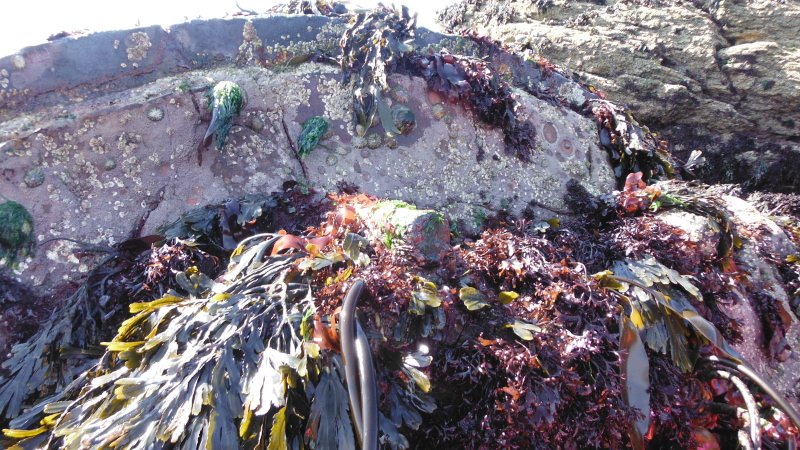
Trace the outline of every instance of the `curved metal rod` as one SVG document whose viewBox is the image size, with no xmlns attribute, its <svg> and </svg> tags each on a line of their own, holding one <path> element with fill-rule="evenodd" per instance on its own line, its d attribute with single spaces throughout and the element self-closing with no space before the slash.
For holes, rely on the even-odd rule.
<svg viewBox="0 0 800 450">
<path fill-rule="evenodd" d="M 359 279 L 355 281 L 346 295 L 340 315 L 340 338 L 345 367 L 345 374 L 352 415 L 362 450 L 373 450 L 377 449 L 378 426 L 377 415 L 376 386 L 369 343 L 355 316 L 356 305 L 364 286 L 364 281 Z"/>
<path fill-rule="evenodd" d="M 754 397 L 743 381 L 738 377 L 726 370 L 717 369 L 714 376 L 731 381 L 743 397 L 747 408 L 748 416 L 747 424 L 750 429 L 750 433 L 749 440 L 752 444 L 753 448 L 757 449 L 761 448 L 761 440 L 760 415 Z"/>
<path fill-rule="evenodd" d="M 724 358 L 720 358 L 716 356 L 707 356 L 702 359 L 734 369 L 749 378 L 761 388 L 766 394 L 770 396 L 789 418 L 795 427 L 800 431 L 800 416 L 793 406 L 765 380 L 754 371 L 746 366 Z"/>
</svg>

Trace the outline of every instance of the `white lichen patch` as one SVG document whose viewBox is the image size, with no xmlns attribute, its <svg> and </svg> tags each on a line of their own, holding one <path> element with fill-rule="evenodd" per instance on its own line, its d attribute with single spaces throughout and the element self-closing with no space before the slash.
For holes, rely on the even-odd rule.
<svg viewBox="0 0 800 450">
<path fill-rule="evenodd" d="M 246 183 L 245 188 L 248 192 L 257 192 L 262 186 L 266 185 L 269 181 L 269 176 L 262 172 L 257 172 L 251 176 Z"/>
<path fill-rule="evenodd" d="M 295 41 L 291 40 L 287 44 L 278 43 L 273 46 L 266 46 L 265 51 L 274 55 L 282 54 L 301 55 L 316 51 L 329 52 L 334 52 L 338 50 L 339 46 L 339 40 L 347 26 L 346 24 L 337 24 L 330 22 L 322 27 L 315 37 L 315 39 L 307 40 L 299 40 Z M 292 37 L 291 35 L 281 36 L 281 40 L 285 41 Z"/>
<path fill-rule="evenodd" d="M 46 160 L 50 160 L 55 165 L 67 162 L 70 160 L 70 156 L 77 148 L 77 146 L 72 144 L 63 144 L 59 145 L 55 138 L 40 133 L 36 135 L 35 141 L 40 142 L 45 151 L 43 156 Z M 47 164 L 43 162 L 43 166 L 47 166 Z M 70 137 L 69 135 L 65 137 Z"/>
<path fill-rule="evenodd" d="M 26 62 L 23 56 L 18 54 L 12 58 L 12 64 L 16 70 L 24 70 L 26 66 Z"/>
<path fill-rule="evenodd" d="M 76 131 L 77 136 L 78 135 L 82 135 L 95 126 L 95 122 L 89 119 L 85 119 L 83 123 L 83 126 Z"/>
<path fill-rule="evenodd" d="M 118 138 L 117 148 L 121 151 L 123 156 L 127 157 L 133 154 L 133 153 L 139 146 L 142 140 L 142 136 L 135 133 L 129 132 L 122 132 Z"/>
<path fill-rule="evenodd" d="M 241 142 L 237 141 L 236 147 L 230 149 L 229 156 L 245 156 L 243 157 L 258 155 L 270 155 L 274 150 L 264 139 L 260 138 L 256 135 L 250 135 L 244 138 L 240 137 Z"/>
<path fill-rule="evenodd" d="M 276 105 L 282 106 L 284 112 L 291 109 L 295 109 L 301 105 L 310 106 L 309 100 L 311 96 L 311 90 L 302 79 L 294 75 L 284 75 L 273 81 L 268 87 L 272 92 L 276 100 Z"/>
<path fill-rule="evenodd" d="M 122 171 L 125 176 L 134 180 L 138 184 L 139 180 L 137 176 L 143 172 L 143 167 L 142 167 L 140 158 L 136 156 L 132 156 L 122 160 L 121 167 Z"/>
<path fill-rule="evenodd" d="M 131 34 L 126 40 L 126 47 L 127 57 L 129 61 L 141 61 L 147 57 L 147 51 L 151 48 L 152 44 L 147 33 L 139 31 Z"/>
<path fill-rule="evenodd" d="M 79 261 L 73 252 L 78 249 L 78 244 L 70 241 L 62 240 L 64 241 L 57 241 L 49 246 L 46 252 L 46 257 L 48 260 L 60 263 L 66 262 L 78 265 Z"/>
<path fill-rule="evenodd" d="M 262 43 L 258 36 L 254 25 L 252 19 L 245 22 L 243 29 L 243 37 L 246 42 L 250 42 L 261 47 Z"/>
<path fill-rule="evenodd" d="M 585 89 L 576 83 L 565 83 L 560 86 L 558 90 L 559 96 L 563 97 L 573 105 L 579 105 L 583 104 L 586 100 L 585 93 Z"/>
<path fill-rule="evenodd" d="M 339 80 L 334 77 L 319 77 L 316 88 L 320 98 L 325 106 L 323 116 L 331 120 L 341 120 L 347 124 L 351 124 L 353 115 L 352 96 L 352 89 L 349 85 L 345 86 Z M 352 130 L 347 131 L 352 134 Z"/>
<path fill-rule="evenodd" d="M 134 155 L 142 140 L 142 136 L 131 132 L 123 132 L 119 137 L 117 147 L 122 155 L 119 166 L 126 177 L 132 180 L 135 185 L 134 188 L 137 192 L 141 185 L 142 181 L 139 176 L 144 170 L 142 158 Z"/>
<path fill-rule="evenodd" d="M 48 151 L 54 151 L 58 146 L 55 140 L 49 136 L 40 133 L 36 135 L 35 140 L 41 142 L 43 148 Z"/>
<path fill-rule="evenodd" d="M 107 153 L 109 149 L 109 145 L 107 144 L 102 136 L 96 136 L 98 137 L 91 138 L 89 142 L 90 148 L 93 152 L 100 154 Z"/>
</svg>

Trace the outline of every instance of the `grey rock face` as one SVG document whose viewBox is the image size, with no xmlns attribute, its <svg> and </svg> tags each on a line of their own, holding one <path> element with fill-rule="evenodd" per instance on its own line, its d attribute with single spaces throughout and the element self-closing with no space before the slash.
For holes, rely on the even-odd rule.
<svg viewBox="0 0 800 450">
<path fill-rule="evenodd" d="M 784 167 L 796 165 L 800 158 L 797 140 L 800 134 L 800 76 L 797 68 L 800 63 L 800 6 L 795 2 L 779 2 L 768 0 L 745 2 L 726 0 L 703 2 L 638 2 L 625 0 L 573 2 L 555 0 L 535 2 L 464 2 L 443 12 L 440 18 L 446 27 L 476 29 L 519 49 L 529 48 L 545 57 L 574 71 L 585 83 L 595 86 L 614 100 L 628 105 L 640 119 L 669 138 L 674 145 L 673 153 L 685 160 L 692 150 L 702 150 L 709 158 L 709 164 L 697 174 L 708 182 L 745 183 L 750 188 L 764 188 L 781 192 L 795 192 L 800 186 L 800 179 Z"/>
<path fill-rule="evenodd" d="M 481 218 L 503 209 L 517 216 L 526 211 L 544 220 L 565 209 L 563 199 L 566 183 L 573 179 L 594 195 L 607 192 L 615 186 L 606 151 L 600 148 L 595 120 L 517 90 L 517 120 L 534 128 L 538 136 L 530 164 L 506 153 L 502 131 L 478 122 L 471 111 L 429 92 L 424 79 L 395 74 L 388 77 L 392 94 L 384 96 L 405 123 L 402 135 L 387 137 L 377 124 L 361 139 L 354 129 L 351 85 L 341 83 L 338 68 L 316 63 L 286 66 L 288 59 L 315 49 L 330 50 L 343 30 L 342 21 L 298 16 L 192 22 L 166 30 L 159 27 L 94 34 L 31 48 L 0 60 L 0 68 L 15 74 L 0 96 L 0 158 L 5 177 L 0 186 L 2 195 L 20 202 L 34 215 L 37 242 L 64 237 L 106 246 L 145 234 L 189 209 L 248 193 L 278 191 L 284 181 L 294 179 L 323 191 L 335 191 L 341 181 L 356 186 L 373 195 L 407 201 L 420 207 L 436 209 L 468 231 L 479 227 Z M 32 260 L 23 263 L 17 276 L 45 291 L 69 278 L 79 278 L 95 264 L 89 259 L 78 260 L 73 251 L 78 245 L 61 240 L 43 245 Z M 247 95 L 247 105 L 236 118 L 223 150 L 205 149 L 200 167 L 197 149 L 211 118 L 204 92 L 223 79 L 237 83 Z M 305 159 L 297 158 L 296 147 L 302 124 L 312 116 L 322 116 L 331 123 L 329 135 Z M 417 46 L 435 49 L 468 41 L 425 32 Z M 560 91 L 577 98 L 587 91 L 568 79 L 562 79 Z M 22 57 L 26 64 L 13 66 Z"/>
</svg>

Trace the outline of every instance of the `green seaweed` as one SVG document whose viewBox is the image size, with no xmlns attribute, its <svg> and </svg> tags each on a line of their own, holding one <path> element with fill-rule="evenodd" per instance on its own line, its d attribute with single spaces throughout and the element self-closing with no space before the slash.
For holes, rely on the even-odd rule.
<svg viewBox="0 0 800 450">
<path fill-rule="evenodd" d="M 35 244 L 35 238 L 33 233 L 34 223 L 32 217 L 25 207 L 18 203 L 10 200 L 0 205 L 0 262 L 12 267 L 16 267 L 19 262 L 19 257 L 23 258 L 33 253 L 33 249 Z"/>
<path fill-rule="evenodd" d="M 228 81 L 221 81 L 214 86 L 206 95 L 209 100 L 209 110 L 212 111 L 212 119 L 203 140 L 204 146 L 207 147 L 210 143 L 212 133 L 216 140 L 216 146 L 218 150 L 222 149 L 227 139 L 228 134 L 232 126 L 234 115 L 239 114 L 244 105 L 244 95 L 242 90 L 236 83 Z"/>
<path fill-rule="evenodd" d="M 298 153 L 301 158 L 307 157 L 319 143 L 329 128 L 329 122 L 324 118 L 320 116 L 314 116 L 304 122 L 302 126 L 303 127 L 298 139 Z"/>
</svg>

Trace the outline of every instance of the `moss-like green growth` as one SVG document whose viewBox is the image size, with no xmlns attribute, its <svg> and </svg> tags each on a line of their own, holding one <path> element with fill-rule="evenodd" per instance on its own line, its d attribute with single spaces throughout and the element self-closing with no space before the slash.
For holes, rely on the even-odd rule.
<svg viewBox="0 0 800 450">
<path fill-rule="evenodd" d="M 327 120 L 320 116 L 314 116 L 304 122 L 302 126 L 303 127 L 298 139 L 298 153 L 301 158 L 303 158 L 309 154 L 319 143 L 329 128 L 329 124 Z"/>
<path fill-rule="evenodd" d="M 209 146 L 212 134 L 215 136 L 217 149 L 221 150 L 227 140 L 227 136 L 232 126 L 234 115 L 239 114 L 244 105 L 245 101 L 243 90 L 236 83 L 228 81 L 222 81 L 218 83 L 206 94 L 209 99 L 209 110 L 212 111 L 212 118 L 207 131 L 204 137 L 204 146 Z"/>
<path fill-rule="evenodd" d="M 176 90 L 180 92 L 187 92 L 191 87 L 191 86 L 187 80 L 181 80 L 176 83 Z"/>
<path fill-rule="evenodd" d="M 32 253 L 35 241 L 33 230 L 33 220 L 29 212 L 19 203 L 12 201 L 7 201 L 4 203 L 0 204 L 0 262 L 12 267 L 18 266 L 18 257 L 24 257 Z"/>
</svg>

